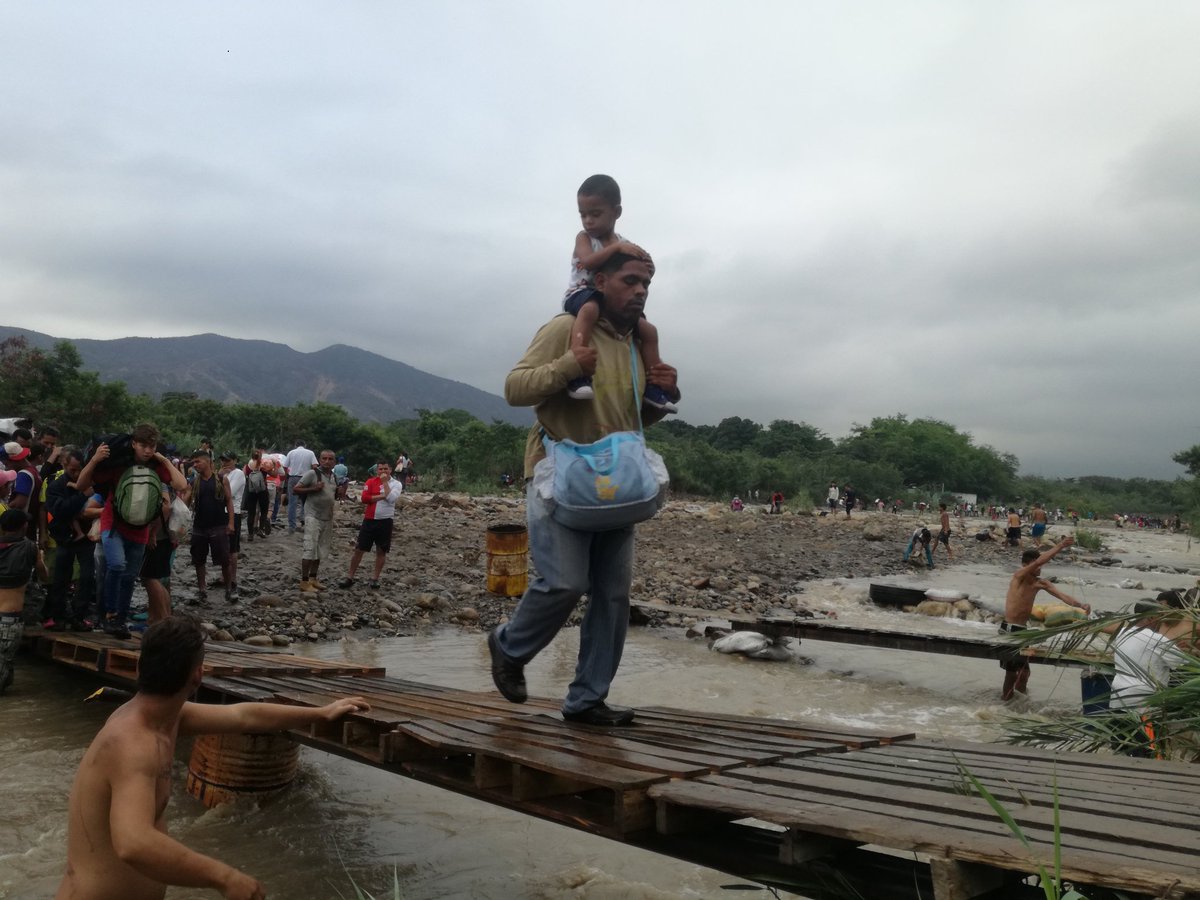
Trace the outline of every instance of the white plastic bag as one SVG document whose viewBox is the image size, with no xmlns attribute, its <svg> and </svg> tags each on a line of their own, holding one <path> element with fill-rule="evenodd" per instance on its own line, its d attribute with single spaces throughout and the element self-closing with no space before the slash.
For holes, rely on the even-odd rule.
<svg viewBox="0 0 1200 900">
<path fill-rule="evenodd" d="M 182 544 L 188 537 L 192 522 L 192 512 L 187 505 L 178 496 L 171 501 L 168 529 L 172 541 L 176 544 Z"/>
</svg>

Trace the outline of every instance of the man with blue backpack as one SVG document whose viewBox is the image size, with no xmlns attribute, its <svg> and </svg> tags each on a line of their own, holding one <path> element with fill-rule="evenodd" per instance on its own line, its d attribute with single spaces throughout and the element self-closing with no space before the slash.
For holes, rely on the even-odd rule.
<svg viewBox="0 0 1200 900">
<path fill-rule="evenodd" d="M 635 339 L 654 269 L 650 259 L 617 253 L 595 274 L 595 285 L 602 297 L 601 312 L 590 344 L 572 347 L 573 315 L 561 314 L 540 329 L 522 359 L 506 378 L 505 397 L 512 406 L 535 406 L 538 420 L 528 438 L 525 457 L 529 541 L 538 576 L 525 592 L 510 621 L 488 635 L 493 680 L 503 697 L 517 704 L 528 699 L 523 667 L 554 639 L 585 592 L 590 598 L 581 626 L 578 664 L 562 708 L 564 720 L 599 726 L 626 726 L 635 718 L 631 709 L 607 706 L 605 700 L 620 662 L 628 623 L 635 527 L 614 520 L 612 510 L 598 510 L 595 525 L 587 523 L 588 510 L 571 508 L 571 525 L 564 525 L 557 508 L 535 489 L 534 468 L 546 457 L 545 442 L 589 444 L 620 434 L 634 439 L 621 446 L 636 446 L 643 422 L 657 422 L 666 412 L 642 404 L 646 384 L 658 385 L 673 400 L 679 400 L 676 369 L 661 363 L 646 369 Z M 595 398 L 589 403 L 574 402 L 567 396 L 567 383 L 591 375 Z M 598 497 L 620 494 L 620 483 L 593 477 Z M 651 496 L 648 511 L 643 509 L 629 521 L 647 518 L 656 507 Z"/>
<path fill-rule="evenodd" d="M 156 426 L 145 423 L 137 425 L 128 436 L 114 436 L 96 446 L 76 481 L 76 490 L 85 496 L 94 487 L 106 497 L 101 515 L 101 539 L 106 567 L 103 594 L 105 605 L 104 632 L 120 638 L 129 638 L 127 623 L 132 595 L 153 530 L 162 513 L 163 486 L 169 482 L 177 493 L 186 493 L 188 486 L 185 476 L 158 450 L 159 432 Z"/>
</svg>

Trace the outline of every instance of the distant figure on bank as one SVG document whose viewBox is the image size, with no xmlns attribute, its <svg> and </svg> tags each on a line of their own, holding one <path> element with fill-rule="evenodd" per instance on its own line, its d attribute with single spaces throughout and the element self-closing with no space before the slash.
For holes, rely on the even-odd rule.
<svg viewBox="0 0 1200 900">
<path fill-rule="evenodd" d="M 744 506 L 743 502 L 739 496 L 734 496 L 731 501 L 730 507 L 732 511 L 739 512 L 743 510 Z"/>
<path fill-rule="evenodd" d="M 295 487 L 305 475 L 315 469 L 318 463 L 316 455 L 304 445 L 303 441 L 298 441 L 296 447 L 289 451 L 285 459 L 284 465 L 288 473 L 288 521 L 289 533 L 294 533 L 298 516 L 302 511 L 305 500 L 304 496 L 297 497 L 295 493 Z M 300 520 L 303 525 L 302 516 Z"/>
<path fill-rule="evenodd" d="M 953 559 L 954 555 L 950 543 L 951 530 L 950 523 L 950 517 L 946 503 L 939 503 L 940 519 L 939 531 L 934 542 L 932 549 L 935 553 L 939 545 L 944 545 L 949 558 Z"/>
<path fill-rule="evenodd" d="M 990 525 L 975 534 L 975 540 L 979 542 L 993 542 L 996 540 L 995 533 L 995 525 Z"/>
<path fill-rule="evenodd" d="M 338 587 L 344 589 L 353 586 L 355 574 L 365 552 L 375 547 L 374 572 L 368 587 L 377 590 L 380 586 L 380 576 L 392 543 L 395 506 L 401 496 L 403 488 L 400 480 L 391 478 L 392 470 L 388 459 L 380 459 L 376 466 L 376 476 L 367 479 L 360 495 L 361 502 L 365 504 L 364 517 L 359 530 L 355 549 L 352 554 L 347 576 L 339 582 Z"/>
<path fill-rule="evenodd" d="M 336 498 L 339 503 L 346 503 L 349 481 L 348 472 L 348 468 L 345 463 L 344 456 L 338 456 L 336 465 L 334 467 L 333 472 L 336 484 Z"/>
<path fill-rule="evenodd" d="M 842 491 L 842 497 L 847 519 L 851 518 L 851 513 L 857 501 L 857 495 L 855 490 L 851 484 L 847 482 Z"/>
<path fill-rule="evenodd" d="M 771 497 L 770 504 L 770 513 L 775 514 L 781 514 L 782 512 L 784 500 L 784 495 L 778 491 L 774 491 Z"/>
<path fill-rule="evenodd" d="M 231 543 L 235 528 L 235 513 L 231 490 L 227 477 L 213 470 L 213 462 L 208 453 L 198 448 L 192 458 L 195 475 L 190 497 L 194 511 L 190 547 L 191 556 L 197 579 L 197 603 L 205 603 L 207 599 L 207 561 L 210 555 L 214 564 L 220 568 L 227 602 L 236 602 L 239 596 L 233 587 L 234 581 L 231 556 Z"/>
<path fill-rule="evenodd" d="M 270 470 L 264 461 L 261 449 L 254 449 L 251 454 L 251 458 L 243 470 L 243 474 L 246 480 L 243 507 L 245 512 L 247 537 L 248 542 L 253 542 L 256 536 L 265 537 L 270 533 L 270 516 L 269 507 L 271 491 L 267 476 Z M 275 462 L 271 461 L 271 469 Z"/>
<path fill-rule="evenodd" d="M 827 502 L 830 513 L 836 512 L 838 506 L 840 495 L 839 487 L 836 482 L 831 482 L 827 494 Z"/>
<path fill-rule="evenodd" d="M 562 309 L 576 317 L 572 334 L 572 347 L 590 347 L 594 329 L 603 309 L 604 297 L 595 284 L 595 275 L 617 252 L 649 261 L 649 255 L 637 245 L 625 240 L 613 229 L 622 212 L 620 189 L 615 180 L 608 175 L 595 175 L 586 179 L 577 191 L 577 205 L 583 228 L 577 235 L 572 256 L 569 281 Z M 643 363 L 647 370 L 660 363 L 658 331 L 642 314 L 637 323 L 637 332 Z M 672 414 L 677 408 L 661 387 L 647 382 L 642 403 Z M 595 396 L 591 375 L 583 375 L 568 382 L 568 395 L 574 399 L 591 401 Z"/>
<path fill-rule="evenodd" d="M 1031 534 L 1035 547 L 1040 543 L 1040 539 L 1046 532 L 1048 517 L 1043 505 L 1039 502 L 1034 504 L 1034 508 L 1031 514 L 1032 527 L 1031 528 Z"/>
<path fill-rule="evenodd" d="M 1017 632 L 1025 629 L 1038 591 L 1044 591 L 1066 604 L 1090 613 L 1091 606 L 1081 602 L 1059 590 L 1048 581 L 1040 577 L 1042 567 L 1059 553 L 1073 544 L 1075 539 L 1068 536 L 1040 556 L 1035 548 L 1022 552 L 1022 566 L 1011 577 L 1005 604 L 1005 617 L 999 628 L 1001 633 Z M 1026 694 L 1030 671 L 1029 663 L 1026 657 L 1015 653 L 999 661 L 1005 672 L 1002 699 L 1006 701 L 1012 698 L 1014 690 Z"/>
<path fill-rule="evenodd" d="M 301 561 L 301 581 L 299 587 L 300 591 L 311 592 L 324 590 L 318 579 L 319 563 L 331 555 L 332 547 L 334 507 L 336 490 L 336 480 L 333 474 L 335 455 L 332 450 L 323 450 L 320 455 L 319 468 L 308 471 L 293 488 L 293 493 L 304 499 L 304 537 Z"/>
<path fill-rule="evenodd" d="M 1007 511 L 1007 542 L 1009 546 L 1017 547 L 1021 546 L 1021 518 L 1014 508 L 1009 507 Z"/>
<path fill-rule="evenodd" d="M 335 721 L 348 713 L 370 709 L 361 697 L 342 698 L 320 707 L 310 708 L 271 703 L 199 704 L 188 701 L 201 683 L 205 635 L 197 620 L 175 615 L 148 628 L 142 641 L 137 680 L 138 693 L 110 716 L 82 758 L 69 796 L 66 871 L 55 898 L 61 900 L 120 897 L 124 900 L 156 900 L 165 896 L 167 885 L 213 888 L 229 899 L 258 900 L 266 896 L 263 886 L 250 876 L 212 858 L 191 850 L 167 835 L 165 813 L 171 791 L 171 775 L 177 737 L 202 734 L 267 733 Z"/>
<path fill-rule="evenodd" d="M 913 532 L 902 557 L 903 561 L 907 563 L 910 559 L 915 549 L 919 547 L 923 550 L 928 568 L 932 569 L 934 565 L 932 558 L 931 548 L 932 534 L 924 523 L 920 523 Z"/>
</svg>

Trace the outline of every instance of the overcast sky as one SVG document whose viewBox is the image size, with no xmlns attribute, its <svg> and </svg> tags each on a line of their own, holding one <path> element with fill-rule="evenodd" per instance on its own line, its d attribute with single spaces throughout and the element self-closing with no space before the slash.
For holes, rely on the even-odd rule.
<svg viewBox="0 0 1200 900">
<path fill-rule="evenodd" d="M 664 357 L 679 368 L 685 421 L 714 424 L 726 416 L 807 421 L 836 438 L 877 416 L 937 417 L 1020 459 L 1025 474 L 1177 477 L 1171 454 L 1200 442 L 1200 56 L 1198 3 L 949 2 L 327 3 L 110 3 L 0 5 L 0 286 L 7 323 L 66 337 L 168 336 L 210 332 L 280 341 L 304 351 L 347 342 L 495 393 L 537 327 L 558 311 L 578 222 L 574 191 L 588 174 L 611 173 L 624 190 L 623 234 L 648 248 L 659 266 L 647 313 L 660 328 Z"/>
</svg>

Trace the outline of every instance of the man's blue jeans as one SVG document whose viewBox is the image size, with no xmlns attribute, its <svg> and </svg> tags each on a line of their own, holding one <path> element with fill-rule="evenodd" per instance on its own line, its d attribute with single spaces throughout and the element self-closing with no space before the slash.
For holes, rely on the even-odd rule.
<svg viewBox="0 0 1200 900">
<path fill-rule="evenodd" d="M 132 541 L 122 535 L 115 526 L 101 535 L 105 559 L 104 592 L 104 602 L 107 612 L 118 625 L 127 622 L 134 587 L 139 576 L 147 545 Z"/>
<path fill-rule="evenodd" d="M 634 527 L 604 532 L 584 532 L 566 528 L 555 521 L 530 487 L 527 491 L 527 517 L 531 551 L 538 574 L 521 599 L 510 621 L 496 630 L 499 646 L 506 658 L 525 665 L 552 641 L 570 616 L 582 594 L 589 594 L 589 602 L 581 625 L 579 654 L 574 678 L 562 708 L 565 713 L 581 712 L 604 701 L 620 662 L 628 624 L 633 562 Z"/>
<path fill-rule="evenodd" d="M 302 523 L 303 520 L 303 508 L 304 498 L 295 494 L 294 489 L 301 479 L 302 476 L 289 475 L 287 480 L 288 500 L 288 520 L 289 530 L 294 530 L 296 526 L 297 517 L 298 513 Z"/>
</svg>

